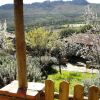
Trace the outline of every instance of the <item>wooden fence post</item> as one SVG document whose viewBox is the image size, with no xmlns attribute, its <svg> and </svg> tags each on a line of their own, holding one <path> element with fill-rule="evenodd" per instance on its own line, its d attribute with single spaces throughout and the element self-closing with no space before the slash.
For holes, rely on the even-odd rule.
<svg viewBox="0 0 100 100">
<path fill-rule="evenodd" d="M 74 100 L 83 100 L 84 96 L 84 87 L 81 85 L 75 85 L 74 88 Z"/>
<path fill-rule="evenodd" d="M 54 100 L 54 82 L 50 80 L 46 80 L 45 83 L 45 100 Z"/>
<path fill-rule="evenodd" d="M 65 81 L 64 81 L 60 83 L 59 94 L 59 100 L 68 100 L 69 98 L 69 83 Z"/>
<path fill-rule="evenodd" d="M 99 100 L 99 88 L 94 86 L 93 86 L 89 88 L 88 99 L 89 100 Z"/>
</svg>

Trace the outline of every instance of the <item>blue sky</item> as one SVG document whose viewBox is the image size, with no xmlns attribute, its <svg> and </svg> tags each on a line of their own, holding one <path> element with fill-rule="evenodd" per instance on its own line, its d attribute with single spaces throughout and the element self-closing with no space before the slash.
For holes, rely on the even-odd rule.
<svg viewBox="0 0 100 100">
<path fill-rule="evenodd" d="M 0 5 L 1 5 L 9 3 L 13 3 L 14 0 L 0 0 Z M 25 4 L 26 3 L 38 2 L 42 2 L 46 0 L 23 0 Z M 88 2 L 95 3 L 100 3 L 100 0 L 87 0 Z M 52 1 L 54 0 L 50 0 Z M 65 1 L 66 1 L 67 0 L 65 0 Z"/>
</svg>

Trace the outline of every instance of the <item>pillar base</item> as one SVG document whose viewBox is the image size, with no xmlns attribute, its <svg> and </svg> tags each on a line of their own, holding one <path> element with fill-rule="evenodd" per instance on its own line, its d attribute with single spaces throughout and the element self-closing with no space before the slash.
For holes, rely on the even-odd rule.
<svg viewBox="0 0 100 100">
<path fill-rule="evenodd" d="M 1 89 L 0 90 L 0 100 L 23 100 L 21 99 L 30 100 L 41 100 L 39 99 L 40 97 L 41 92 L 43 92 L 45 85 L 42 83 L 28 82 L 28 86 L 27 90 L 19 89 L 18 86 L 18 81 L 16 80 L 12 82 L 6 86 Z"/>
</svg>

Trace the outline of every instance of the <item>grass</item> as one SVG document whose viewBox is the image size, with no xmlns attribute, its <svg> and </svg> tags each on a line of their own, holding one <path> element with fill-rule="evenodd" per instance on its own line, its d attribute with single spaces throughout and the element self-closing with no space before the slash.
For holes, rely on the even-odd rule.
<svg viewBox="0 0 100 100">
<path fill-rule="evenodd" d="M 62 71 L 62 74 L 59 73 L 59 72 L 55 74 L 49 75 L 48 79 L 50 79 L 54 81 L 55 85 L 55 91 L 58 92 L 59 90 L 59 85 L 61 81 L 65 80 L 69 82 L 70 86 L 70 94 L 73 94 L 74 86 L 77 84 L 79 84 L 83 85 L 83 80 L 86 79 L 91 78 L 91 74 L 87 73 L 73 72 Z M 95 78 L 95 75 L 94 76 Z"/>
</svg>

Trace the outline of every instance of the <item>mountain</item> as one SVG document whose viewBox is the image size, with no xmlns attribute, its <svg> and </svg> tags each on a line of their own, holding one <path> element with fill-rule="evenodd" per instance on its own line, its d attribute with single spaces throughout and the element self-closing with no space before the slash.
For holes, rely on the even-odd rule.
<svg viewBox="0 0 100 100">
<path fill-rule="evenodd" d="M 42 3 L 36 3 L 28 4 L 24 4 L 24 15 L 25 25 L 40 25 L 40 24 L 48 26 L 48 25 L 52 24 L 59 25 L 57 24 L 67 23 L 82 22 L 84 18 L 81 16 L 83 16 L 84 8 L 87 4 L 86 0 L 80 0 L 66 1 L 66 2 L 61 0 L 57 1 L 54 1 L 50 2 L 49 0 L 47 1 L 46 1 Z M 13 5 L 11 4 L 5 4 L 7 5 L 0 6 L 0 21 L 7 19 L 8 26 L 10 27 L 14 27 L 14 16 Z M 95 10 L 98 14 L 99 17 L 100 15 L 100 5 L 98 4 L 90 4 L 91 7 L 95 9 Z"/>
<path fill-rule="evenodd" d="M 87 5 L 88 4 L 87 0 L 72 0 L 73 5 L 74 4 L 83 5 Z"/>
</svg>

